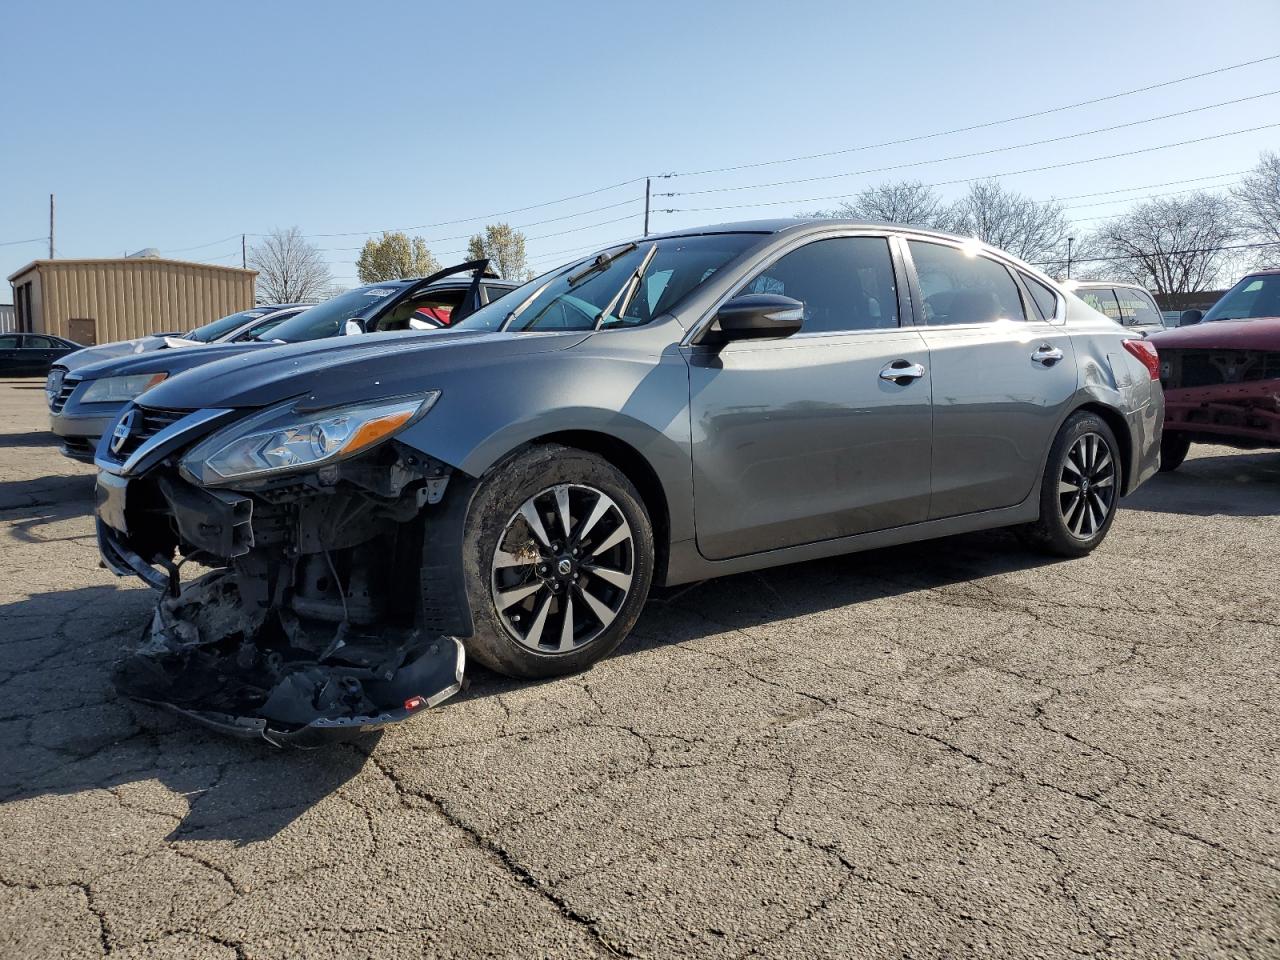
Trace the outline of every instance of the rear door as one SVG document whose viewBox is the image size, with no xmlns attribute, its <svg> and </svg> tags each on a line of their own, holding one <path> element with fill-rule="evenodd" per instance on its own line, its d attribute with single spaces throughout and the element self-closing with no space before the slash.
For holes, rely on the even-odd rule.
<svg viewBox="0 0 1280 960">
<path fill-rule="evenodd" d="M 778 293 L 805 303 L 804 329 L 790 338 L 732 342 L 719 347 L 688 346 L 697 544 L 703 556 L 720 559 L 919 522 L 927 516 L 931 433 L 929 360 L 921 334 L 901 318 L 908 312 L 900 271 L 887 236 L 828 236 L 788 248 L 734 293 Z M 919 373 L 891 383 L 881 373 L 895 364 L 905 369 L 919 364 Z"/>
<path fill-rule="evenodd" d="M 33 373 L 45 373 L 55 360 L 63 354 L 57 342 L 51 338 L 46 336 L 27 334 L 24 338 L 24 352 L 29 359 L 30 369 Z"/>
<path fill-rule="evenodd" d="M 1054 292 L 1054 320 L 1045 320 L 1010 268 L 997 259 L 947 241 L 913 239 L 905 243 L 912 264 L 914 292 L 923 307 L 923 336 L 929 350 L 933 393 L 933 446 L 930 518 L 942 518 L 1015 505 L 1025 499 L 1040 476 L 1054 432 L 1077 388 L 1077 372 L 1071 340 L 1059 320 L 1062 311 Z"/>
</svg>

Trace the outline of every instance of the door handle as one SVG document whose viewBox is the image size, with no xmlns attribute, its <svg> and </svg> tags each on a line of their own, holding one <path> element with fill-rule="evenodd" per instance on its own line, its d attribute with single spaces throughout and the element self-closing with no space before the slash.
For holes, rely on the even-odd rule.
<svg viewBox="0 0 1280 960">
<path fill-rule="evenodd" d="M 924 376 L 926 371 L 924 365 L 917 363 L 913 363 L 904 359 L 894 361 L 882 369 L 879 374 L 880 379 L 900 385 L 905 385 Z"/>
<path fill-rule="evenodd" d="M 1031 359 L 1046 366 L 1051 366 L 1064 358 L 1064 354 L 1062 350 L 1047 344 L 1043 344 L 1032 353 Z"/>
</svg>

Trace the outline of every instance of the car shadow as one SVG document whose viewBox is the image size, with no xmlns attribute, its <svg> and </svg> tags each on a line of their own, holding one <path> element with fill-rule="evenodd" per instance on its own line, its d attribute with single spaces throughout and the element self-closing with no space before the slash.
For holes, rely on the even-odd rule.
<svg viewBox="0 0 1280 960">
<path fill-rule="evenodd" d="M 61 438 L 49 431 L 30 431 L 23 433 L 0 433 L 0 448 L 57 448 L 61 442 Z"/>
<path fill-rule="evenodd" d="M 92 511 L 95 479 L 93 474 L 61 474 L 21 480 L 0 481 L 0 511 L 6 511 L 30 508 L 55 506 L 68 511 L 67 516 L 75 513 L 88 514 Z"/>
<path fill-rule="evenodd" d="M 1158 474 L 1122 503 L 1122 508 L 1150 512 L 1202 516 L 1270 516 L 1276 514 L 1277 495 L 1280 491 L 1280 452 L 1270 451 L 1226 453 L 1218 455 L 1195 456 L 1197 448 L 1193 446 L 1192 455 L 1176 471 Z"/>
</svg>

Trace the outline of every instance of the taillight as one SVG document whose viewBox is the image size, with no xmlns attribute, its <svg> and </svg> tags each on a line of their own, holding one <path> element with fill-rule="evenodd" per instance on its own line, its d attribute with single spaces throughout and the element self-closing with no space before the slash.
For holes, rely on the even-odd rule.
<svg viewBox="0 0 1280 960">
<path fill-rule="evenodd" d="M 1145 366 L 1152 380 L 1160 380 L 1160 361 L 1156 347 L 1147 340 L 1143 339 L 1126 339 L 1122 341 L 1125 349 Z"/>
</svg>

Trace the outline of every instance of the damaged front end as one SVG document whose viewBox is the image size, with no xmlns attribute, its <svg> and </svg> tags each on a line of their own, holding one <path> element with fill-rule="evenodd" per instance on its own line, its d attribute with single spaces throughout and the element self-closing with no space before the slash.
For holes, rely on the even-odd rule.
<svg viewBox="0 0 1280 960">
<path fill-rule="evenodd" d="M 433 396 L 310 414 L 291 404 L 245 417 L 233 410 L 165 411 L 133 405 L 98 446 L 97 527 L 102 561 L 119 575 L 137 575 L 163 593 L 139 643 L 116 664 L 115 681 L 121 694 L 174 711 L 228 734 L 306 745 L 380 728 L 445 700 L 462 688 L 465 659 L 457 634 L 469 626 L 450 584 L 422 560 L 431 511 L 440 512 L 451 468 L 394 441 L 394 433 L 426 412 Z M 179 577 L 186 563 L 211 568 L 183 588 Z"/>
</svg>

